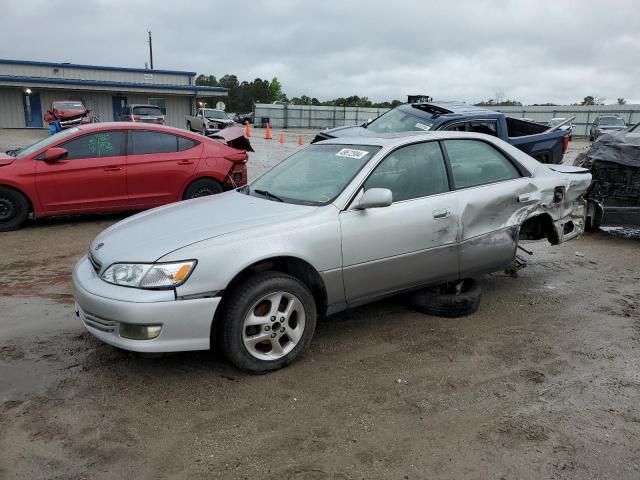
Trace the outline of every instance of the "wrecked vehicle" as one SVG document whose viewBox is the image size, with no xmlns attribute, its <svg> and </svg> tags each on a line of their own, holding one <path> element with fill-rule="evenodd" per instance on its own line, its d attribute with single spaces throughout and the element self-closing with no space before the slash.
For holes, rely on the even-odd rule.
<svg viewBox="0 0 640 480">
<path fill-rule="evenodd" d="M 582 167 L 590 168 L 593 180 L 585 196 L 588 201 L 587 228 L 591 230 L 596 230 L 602 225 L 640 225 L 640 123 L 626 131 L 602 135 L 590 148 L 586 153 L 581 153 L 576 159 L 575 164 Z"/>
<path fill-rule="evenodd" d="M 595 141 L 602 135 L 610 133 L 616 133 L 627 129 L 626 123 L 619 115 L 598 115 L 590 127 L 589 136 L 590 141 Z"/>
<path fill-rule="evenodd" d="M 217 132 L 224 129 L 237 124 L 223 111 L 209 108 L 199 108 L 195 115 L 186 116 L 186 124 L 187 130 L 200 132 L 204 135 Z"/>
<path fill-rule="evenodd" d="M 43 120 L 47 123 L 50 124 L 54 122 L 58 122 L 61 129 L 65 129 L 82 124 L 92 123 L 92 120 L 89 116 L 90 111 L 86 109 L 82 101 L 61 100 L 61 101 L 53 101 L 50 107 L 43 116 Z"/>
<path fill-rule="evenodd" d="M 22 149 L 7 151 L 6 155 L 0 154 L 0 232 L 15 230 L 21 227 L 29 216 L 33 218 L 64 215 L 141 210 L 177 201 L 215 194 L 247 184 L 247 153 L 199 135 L 174 128 L 150 124 L 114 122 L 85 125 L 65 130 Z"/>
<path fill-rule="evenodd" d="M 318 133 L 312 143 L 328 139 L 349 136 L 376 136 L 382 133 L 401 132 L 429 132 L 438 130 L 482 133 L 497 137 L 513 145 L 542 163 L 560 164 L 569 144 L 569 132 L 562 130 L 563 126 L 576 117 L 572 117 L 551 127 L 517 118 L 507 117 L 503 113 L 480 107 L 457 102 L 430 102 L 428 103 L 414 103 L 401 105 L 360 126 L 347 126 L 324 130 Z"/>
<path fill-rule="evenodd" d="M 87 255 L 74 266 L 73 283 L 77 314 L 90 334 L 113 346 L 142 353 L 208 349 L 218 344 L 232 364 L 250 372 L 264 372 L 284 367 L 301 356 L 313 336 L 317 318 L 395 294 L 460 280 L 514 266 L 519 239 L 546 239 L 555 245 L 582 234 L 586 206 L 582 196 L 592 179 L 587 170 L 575 166 L 543 165 L 514 147 L 494 137 L 466 132 L 435 132 L 430 136 L 410 134 L 332 139 L 297 151 L 247 186 L 215 196 L 183 202 L 138 214 L 111 226 L 94 239 Z"/>
</svg>

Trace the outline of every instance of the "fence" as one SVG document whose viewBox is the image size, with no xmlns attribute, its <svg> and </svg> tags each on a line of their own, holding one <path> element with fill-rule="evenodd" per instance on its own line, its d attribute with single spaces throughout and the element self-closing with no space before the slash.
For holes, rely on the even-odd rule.
<svg viewBox="0 0 640 480">
<path fill-rule="evenodd" d="M 359 125 L 386 112 L 384 108 L 368 108 L 267 104 L 255 104 L 255 125 L 262 126 L 262 120 L 269 121 L 271 127 L 280 128 L 302 128 L 317 129 L 330 128 L 347 125 Z M 552 118 L 576 116 L 573 122 L 574 128 L 572 133 L 576 136 L 587 136 L 589 132 L 589 127 L 598 115 L 613 114 L 621 116 L 629 126 L 640 122 L 640 105 L 599 105 L 597 106 L 534 106 L 512 107 L 496 107 L 496 110 L 502 112 L 511 117 L 522 118 L 529 118 L 537 122 L 546 122 Z"/>
<path fill-rule="evenodd" d="M 379 108 L 341 107 L 296 105 L 266 104 L 256 104 L 254 121 L 257 126 L 261 126 L 268 121 L 271 127 L 280 128 L 300 128 L 319 129 L 330 128 L 347 125 L 359 125 L 384 113 L 389 109 Z"/>
</svg>

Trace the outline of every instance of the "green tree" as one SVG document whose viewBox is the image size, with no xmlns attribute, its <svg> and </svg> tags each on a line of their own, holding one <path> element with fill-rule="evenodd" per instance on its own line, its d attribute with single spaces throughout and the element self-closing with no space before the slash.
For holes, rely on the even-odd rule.
<svg viewBox="0 0 640 480">
<path fill-rule="evenodd" d="M 282 91 L 282 86 L 277 77 L 274 77 L 269 84 L 269 102 L 282 101 L 283 96 L 285 96 Z"/>
<path fill-rule="evenodd" d="M 620 105 L 625 105 L 627 103 L 626 99 L 625 99 L 621 97 L 619 98 L 617 98 L 617 104 Z"/>
</svg>

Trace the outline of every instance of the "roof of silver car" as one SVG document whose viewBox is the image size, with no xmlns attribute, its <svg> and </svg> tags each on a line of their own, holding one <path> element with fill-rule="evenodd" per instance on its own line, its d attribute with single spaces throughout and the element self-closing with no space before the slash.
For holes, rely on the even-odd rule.
<svg viewBox="0 0 640 480">
<path fill-rule="evenodd" d="M 453 138 L 470 138 L 487 139 L 487 135 L 478 133 L 468 132 L 445 131 L 419 132 L 408 132 L 378 133 L 374 136 L 355 136 L 332 138 L 318 142 L 318 144 L 335 144 L 358 145 L 368 145 L 385 147 L 404 144 L 424 140 L 437 140 Z"/>
</svg>

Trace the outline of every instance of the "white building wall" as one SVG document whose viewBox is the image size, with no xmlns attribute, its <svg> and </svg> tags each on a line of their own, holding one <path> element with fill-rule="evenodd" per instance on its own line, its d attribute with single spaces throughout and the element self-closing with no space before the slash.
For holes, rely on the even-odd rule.
<svg viewBox="0 0 640 480">
<path fill-rule="evenodd" d="M 22 128 L 25 126 L 23 101 L 22 98 L 22 91 L 17 89 L 8 89 L 0 88 L 0 127 L 7 128 Z"/>
<path fill-rule="evenodd" d="M 140 84 L 173 85 L 189 85 L 190 78 L 187 74 L 159 73 L 153 70 L 143 71 L 129 71 L 109 70 L 85 68 L 71 68 L 62 66 L 49 66 L 22 64 L 4 64 L 0 63 L 0 75 L 46 78 L 52 78 L 117 82 L 124 82 Z"/>
</svg>

